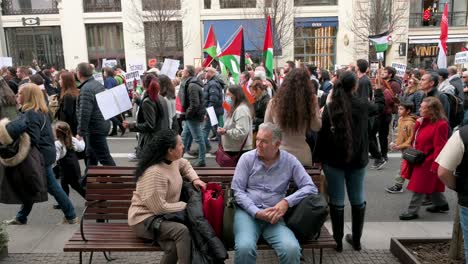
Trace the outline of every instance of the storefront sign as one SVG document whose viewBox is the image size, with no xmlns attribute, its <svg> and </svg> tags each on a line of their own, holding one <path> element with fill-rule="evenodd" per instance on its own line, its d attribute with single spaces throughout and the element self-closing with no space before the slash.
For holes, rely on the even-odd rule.
<svg viewBox="0 0 468 264">
<path fill-rule="evenodd" d="M 463 64 L 468 63 L 468 51 L 464 51 L 466 52 L 460 52 L 456 53 L 455 58 L 455 59 L 454 63 L 457 64 Z"/>
<path fill-rule="evenodd" d="M 396 63 L 392 63 L 392 67 L 396 69 L 396 76 L 403 78 L 406 70 L 407 66 L 406 64 Z"/>
<path fill-rule="evenodd" d="M 432 46 L 416 46 L 415 48 L 416 56 L 421 57 L 432 57 L 437 56 L 438 46 L 436 45 Z"/>
</svg>

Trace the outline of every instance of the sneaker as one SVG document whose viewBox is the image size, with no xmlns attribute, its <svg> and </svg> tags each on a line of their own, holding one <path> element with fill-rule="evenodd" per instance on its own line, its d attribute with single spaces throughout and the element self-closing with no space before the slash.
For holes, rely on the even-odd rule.
<svg viewBox="0 0 468 264">
<path fill-rule="evenodd" d="M 2 223 L 6 225 L 24 225 L 27 223 L 23 223 L 19 221 L 15 218 L 14 219 L 6 220 L 5 219 Z"/>
<path fill-rule="evenodd" d="M 70 219 L 63 218 L 63 222 L 62 220 L 61 224 L 76 224 L 80 223 L 80 221 L 78 217 L 74 217 L 76 218 Z"/>
<path fill-rule="evenodd" d="M 57 204 L 55 205 L 53 205 L 53 209 L 59 210 L 60 208 L 61 210 L 61 206 Z"/>
<path fill-rule="evenodd" d="M 380 170 L 384 167 L 383 166 L 388 162 L 384 160 L 386 159 L 381 158 L 383 159 L 376 159 L 374 160 L 374 164 L 371 168 L 378 170 Z"/>
<path fill-rule="evenodd" d="M 404 213 L 400 215 L 399 218 L 401 220 L 411 220 L 419 218 L 418 214 L 406 213 Z"/>
<path fill-rule="evenodd" d="M 129 155 L 128 153 L 128 158 L 130 162 L 137 162 L 138 160 L 136 153 L 130 153 Z"/>
<path fill-rule="evenodd" d="M 208 139 L 211 141 L 218 141 L 218 137 L 217 136 L 213 136 Z"/>
<path fill-rule="evenodd" d="M 199 160 L 195 160 L 197 161 L 192 161 L 191 163 L 192 167 L 206 167 L 206 164 L 203 160 L 203 162 Z"/>
<path fill-rule="evenodd" d="M 427 213 L 428 212 L 435 213 L 444 213 L 448 211 L 449 211 L 449 205 L 447 204 L 439 206 L 433 205 L 431 206 L 426 208 Z"/>
<path fill-rule="evenodd" d="M 199 156 L 197 155 L 199 155 L 198 150 L 188 150 L 190 151 L 186 152 L 189 156 L 191 156 L 195 158 Z"/>
<path fill-rule="evenodd" d="M 399 184 L 396 184 L 390 187 L 387 187 L 385 190 L 389 193 L 395 194 L 396 193 L 402 193 L 403 191 L 403 186 Z"/>
</svg>

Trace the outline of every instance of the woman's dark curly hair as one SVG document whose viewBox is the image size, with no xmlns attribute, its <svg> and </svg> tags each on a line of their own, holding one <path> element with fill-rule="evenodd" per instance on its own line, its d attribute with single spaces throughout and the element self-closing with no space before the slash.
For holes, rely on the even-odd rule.
<svg viewBox="0 0 468 264">
<path fill-rule="evenodd" d="M 176 131 L 169 129 L 165 129 L 156 133 L 155 137 L 149 142 L 145 144 L 143 148 L 138 156 L 139 160 L 137 167 L 135 171 L 135 176 L 136 180 L 150 167 L 154 165 L 158 164 L 164 161 L 167 153 L 169 149 L 175 149 L 177 144 L 177 140 L 178 134 Z"/>
<path fill-rule="evenodd" d="M 300 132 L 305 127 L 310 128 L 313 117 L 316 115 L 316 105 L 317 101 L 315 93 L 316 89 L 315 84 L 310 79 L 309 73 L 304 68 L 295 68 L 288 73 L 273 99 L 272 103 L 273 114 L 277 119 L 280 127 L 283 131 Z"/>
<path fill-rule="evenodd" d="M 328 106 L 330 110 L 326 113 L 331 115 L 331 119 L 334 127 L 333 136 L 335 142 L 335 146 L 341 146 L 344 148 L 338 152 L 344 154 L 346 154 L 345 159 L 348 163 L 351 160 L 353 139 L 352 134 L 352 129 L 351 125 L 353 121 L 352 118 L 352 108 L 351 103 L 352 93 L 356 85 L 357 81 L 356 75 L 349 71 L 347 71 L 341 74 L 340 78 L 334 86 L 332 96 L 332 100 Z"/>
</svg>

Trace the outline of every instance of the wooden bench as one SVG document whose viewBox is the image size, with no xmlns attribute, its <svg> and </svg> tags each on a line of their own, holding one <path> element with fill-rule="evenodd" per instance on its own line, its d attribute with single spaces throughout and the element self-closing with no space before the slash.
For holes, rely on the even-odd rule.
<svg viewBox="0 0 468 264">
<path fill-rule="evenodd" d="M 113 260 L 110 252 L 130 252 L 153 251 L 162 251 L 160 247 L 137 237 L 128 225 L 127 220 L 128 211 L 136 184 L 134 178 L 134 167 L 101 167 L 91 167 L 88 171 L 86 201 L 80 224 L 80 228 L 64 246 L 64 252 L 79 252 L 79 263 L 83 263 L 83 252 L 90 252 L 89 263 L 92 262 L 94 252 L 103 252 L 105 257 L 109 261 Z M 219 182 L 224 188 L 230 185 L 234 172 L 234 168 L 195 168 L 200 178 L 206 182 Z M 326 227 L 322 227 L 319 239 L 301 243 L 302 249 L 312 249 L 313 264 L 315 261 L 315 248 L 320 250 L 319 259 L 322 264 L 323 248 L 335 248 L 336 244 Z M 323 190 L 324 183 L 319 170 L 314 168 L 306 168 L 319 190 Z M 259 242 L 258 249 L 263 250 L 270 249 L 269 245 Z M 96 222 L 95 220 L 103 220 L 106 222 Z"/>
</svg>

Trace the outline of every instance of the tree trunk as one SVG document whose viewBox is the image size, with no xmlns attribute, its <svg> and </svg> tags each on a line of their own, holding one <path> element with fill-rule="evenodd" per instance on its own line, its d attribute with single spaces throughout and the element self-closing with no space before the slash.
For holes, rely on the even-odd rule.
<svg viewBox="0 0 468 264">
<path fill-rule="evenodd" d="M 462 255 L 464 252 L 463 233 L 461 229 L 460 222 L 459 210 L 459 206 L 457 204 L 456 211 L 453 227 L 452 238 L 449 251 L 449 258 L 456 260 L 461 259 Z"/>
</svg>

